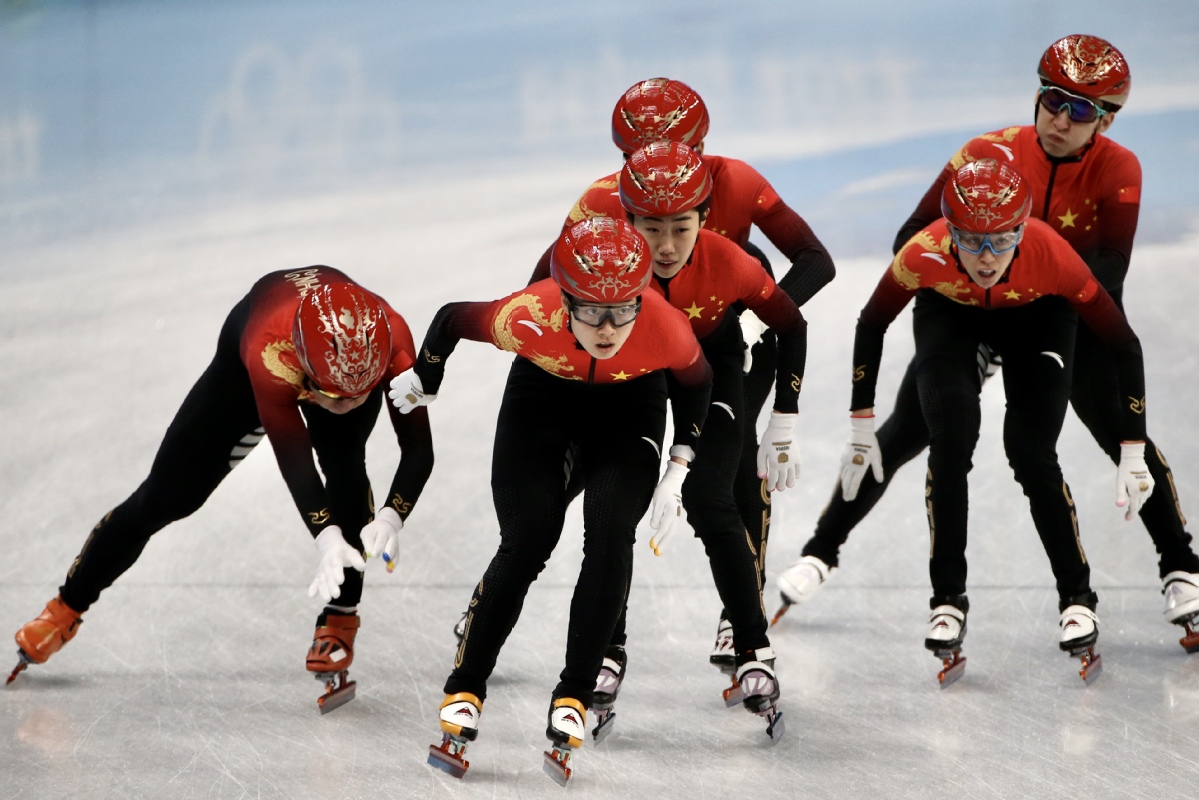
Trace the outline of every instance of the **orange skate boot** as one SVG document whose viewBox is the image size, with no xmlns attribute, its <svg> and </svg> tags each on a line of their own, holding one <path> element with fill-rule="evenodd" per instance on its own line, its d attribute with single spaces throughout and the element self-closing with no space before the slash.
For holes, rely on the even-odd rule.
<svg viewBox="0 0 1199 800">
<path fill-rule="evenodd" d="M 74 637 L 82 621 L 81 615 L 65 604 L 59 595 L 46 605 L 42 613 L 36 618 L 25 624 L 15 635 L 15 640 L 18 645 L 20 660 L 5 683 L 10 683 L 30 664 L 42 664 Z"/>
<path fill-rule="evenodd" d="M 306 663 L 307 668 L 317 679 L 325 683 L 325 693 L 317 701 L 320 712 L 324 714 L 341 706 L 355 697 L 356 683 L 348 680 L 348 670 L 353 660 L 353 643 L 361 621 L 356 613 L 340 613 L 326 610 L 318 617 L 313 642 L 308 653 Z"/>
</svg>

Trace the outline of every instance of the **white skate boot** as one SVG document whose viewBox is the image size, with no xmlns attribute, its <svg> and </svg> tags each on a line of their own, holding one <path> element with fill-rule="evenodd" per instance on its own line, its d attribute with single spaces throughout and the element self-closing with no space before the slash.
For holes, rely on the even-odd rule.
<svg viewBox="0 0 1199 800">
<path fill-rule="evenodd" d="M 731 675 L 735 670 L 735 659 L 733 643 L 733 629 L 730 621 L 722 617 L 719 622 L 715 642 L 710 655 L 710 663 L 722 671 Z"/>
<path fill-rule="evenodd" d="M 463 757 L 467 744 L 476 739 L 482 702 L 475 694 L 464 692 L 446 696 L 440 708 L 439 721 L 443 736 L 441 745 L 429 745 L 428 764 L 444 771 L 456 778 L 462 778 L 470 765 Z"/>
<path fill-rule="evenodd" d="M 966 659 L 960 655 L 962 645 L 966 631 L 966 611 L 949 604 L 937 606 L 931 610 L 924 646 L 943 661 L 943 668 L 938 674 L 939 686 L 944 688 L 959 679 L 964 671 Z"/>
<path fill-rule="evenodd" d="M 1164 615 L 1167 621 L 1184 627 L 1187 633 L 1180 639 L 1180 643 L 1188 653 L 1199 652 L 1199 630 L 1196 626 L 1199 622 L 1199 574 L 1180 571 L 1172 571 L 1163 578 L 1163 594 L 1166 598 Z"/>
<path fill-rule="evenodd" d="M 460 618 L 453 628 L 453 632 L 459 644 L 465 637 L 467 619 L 469 612 L 467 611 L 463 611 Z"/>
<path fill-rule="evenodd" d="M 817 556 L 805 556 L 782 572 L 776 582 L 779 589 L 782 605 L 771 620 L 771 627 L 778 622 L 791 605 L 806 603 L 825 583 L 836 568 L 831 567 Z"/>
<path fill-rule="evenodd" d="M 595 726 L 592 732 L 592 741 L 598 745 L 609 734 L 616 715 L 614 705 L 623 680 L 627 663 L 627 656 L 624 646 L 610 644 L 597 677 L 591 709 L 595 712 Z"/>
<path fill-rule="evenodd" d="M 766 646 L 742 655 L 739 659 L 742 663 L 737 667 L 735 677 L 740 689 L 740 700 L 745 708 L 767 720 L 767 733 L 773 743 L 780 740 L 784 732 L 783 715 L 777 706 L 781 692 L 774 668 L 775 658 L 771 647 Z"/>
<path fill-rule="evenodd" d="M 586 713 L 581 702 L 575 698 L 563 697 L 552 700 L 549 711 L 546 734 L 551 742 L 552 750 L 544 753 L 543 769 L 551 778 L 564 787 L 568 784 L 573 771 L 569 764 L 570 757 L 572 750 L 582 746 L 586 728 Z"/>
<path fill-rule="evenodd" d="M 1059 626 L 1061 631 L 1059 645 L 1060 649 L 1081 660 L 1082 666 L 1079 671 L 1080 676 L 1088 686 L 1102 671 L 1101 657 L 1094 649 L 1098 636 L 1098 618 L 1095 612 L 1083 605 L 1069 605 L 1062 611 L 1059 620 Z"/>
</svg>

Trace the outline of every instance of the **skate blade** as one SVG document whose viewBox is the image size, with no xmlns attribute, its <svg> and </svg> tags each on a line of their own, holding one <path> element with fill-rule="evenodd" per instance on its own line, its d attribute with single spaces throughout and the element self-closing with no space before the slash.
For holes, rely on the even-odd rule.
<svg viewBox="0 0 1199 800">
<path fill-rule="evenodd" d="M 744 696 L 739 683 L 734 679 L 732 685 L 723 690 L 722 694 L 726 707 L 732 708 L 742 704 L 744 700 Z"/>
<path fill-rule="evenodd" d="M 1195 620 L 1193 617 L 1179 622 L 1186 629 L 1186 634 L 1179 641 L 1180 644 L 1188 654 L 1199 652 L 1199 632 L 1195 627 Z"/>
<path fill-rule="evenodd" d="M 555 746 L 552 751 L 543 752 L 544 759 L 543 764 L 543 769 L 547 775 L 562 787 L 566 787 L 572 776 L 573 771 L 568 765 L 570 754 L 570 750 Z"/>
<path fill-rule="evenodd" d="M 967 658 L 960 656 L 960 650 L 946 654 L 942 652 L 934 653 L 943 660 L 943 668 L 937 675 L 940 688 L 943 689 L 956 682 L 964 674 Z"/>
<path fill-rule="evenodd" d="M 785 732 L 785 726 L 783 716 L 783 712 L 778 710 L 776 706 L 773 706 L 762 712 L 758 712 L 760 716 L 766 719 L 768 723 L 766 732 L 771 740 L 771 744 L 776 744 L 783 736 Z"/>
<path fill-rule="evenodd" d="M 26 669 L 31 663 L 33 663 L 23 651 L 19 649 L 18 651 L 19 661 L 18 663 L 6 680 L 6 686 L 12 683 L 20 673 Z"/>
<path fill-rule="evenodd" d="M 776 613 L 775 613 L 770 622 L 769 627 L 772 627 L 776 625 L 786 613 L 793 604 L 784 596 L 782 604 Z"/>
<path fill-rule="evenodd" d="M 593 745 L 599 745 L 611 733 L 616 715 L 615 710 L 610 708 L 604 709 L 597 709 L 593 708 L 596 714 L 597 723 L 592 732 L 592 741 Z"/>
<path fill-rule="evenodd" d="M 356 682 L 347 680 L 347 673 L 341 672 L 330 678 L 324 678 L 326 685 L 326 693 L 317 699 L 319 711 L 323 715 L 344 705 L 356 697 Z"/>
<path fill-rule="evenodd" d="M 442 745 L 429 745 L 429 753 L 427 759 L 427 764 L 443 771 L 455 778 L 462 779 L 469 767 L 469 763 L 465 759 L 449 753 L 445 748 L 449 745 L 444 741 Z"/>
<path fill-rule="evenodd" d="M 1079 674 L 1085 685 L 1089 686 L 1102 674 L 1103 666 L 1101 655 L 1095 652 L 1093 647 L 1089 647 L 1070 652 L 1071 656 L 1079 658 L 1082 664 Z"/>
</svg>

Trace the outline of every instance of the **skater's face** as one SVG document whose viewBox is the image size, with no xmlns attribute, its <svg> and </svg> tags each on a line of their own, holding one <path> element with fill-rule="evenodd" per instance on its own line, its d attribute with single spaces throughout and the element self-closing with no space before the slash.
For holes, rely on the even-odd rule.
<svg viewBox="0 0 1199 800">
<path fill-rule="evenodd" d="M 671 278 L 683 268 L 691 257 L 699 232 L 706 220 L 706 212 L 702 215 L 695 209 L 667 217 L 651 217 L 633 216 L 633 225 L 647 241 L 653 261 L 654 274 L 661 278 Z"/>
<path fill-rule="evenodd" d="M 1115 113 L 1104 111 L 1086 99 L 1068 93 L 1056 87 L 1050 86 L 1039 89 L 1035 127 L 1041 146 L 1048 156 L 1058 158 L 1074 155 L 1089 143 L 1095 134 L 1105 132 L 1114 121 Z M 1099 114 L 1088 121 L 1077 121 L 1080 117 L 1084 119 Z M 1050 109 L 1057 108 L 1056 113 Z"/>
<path fill-rule="evenodd" d="M 1004 276 L 1014 257 L 1021 233 L 1019 229 L 989 234 L 979 252 L 974 254 L 961 247 L 956 249 L 961 264 L 973 282 L 985 289 L 995 286 Z M 1001 251 L 996 255 L 995 248 Z M 977 236 L 968 233 L 967 236 Z"/>
<path fill-rule="evenodd" d="M 616 355 L 635 327 L 635 311 L 632 317 L 625 321 L 630 304 L 626 303 L 594 304 L 572 303 L 566 295 L 562 293 L 562 305 L 571 318 L 571 330 L 576 339 L 588 354 L 597 359 L 607 359 Z M 595 319 L 602 319 L 598 327 L 593 324 Z M 618 327 L 615 323 L 618 317 L 622 323 Z"/>
<path fill-rule="evenodd" d="M 362 405 L 367 399 L 369 392 L 354 396 L 338 396 L 319 390 L 311 382 L 305 381 L 308 392 L 307 400 L 334 414 L 341 415 L 353 410 Z"/>
</svg>

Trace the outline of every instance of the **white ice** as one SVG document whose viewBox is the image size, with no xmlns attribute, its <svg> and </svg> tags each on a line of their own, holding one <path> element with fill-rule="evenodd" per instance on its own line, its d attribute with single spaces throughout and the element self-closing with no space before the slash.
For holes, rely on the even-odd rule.
<svg viewBox="0 0 1199 800">
<path fill-rule="evenodd" d="M 1079 31 L 1111 37 L 1127 55 L 1135 77 L 1130 104 L 1110 133 L 1139 154 L 1146 174 L 1141 223 L 1125 301 L 1146 350 L 1150 430 L 1170 459 L 1183 509 L 1198 514 L 1199 430 L 1194 411 L 1199 85 L 1199 16 L 1187 0 L 1136 9 L 1118 2 L 846 3 L 821 10 L 797 3 L 537 3 L 4 3 L 0 9 L 0 632 L 7 637 L 51 599 L 93 524 L 140 483 L 177 405 L 210 358 L 224 314 L 265 271 L 331 263 L 390 299 L 420 336 L 441 303 L 498 297 L 520 286 L 582 188 L 620 163 L 606 133 L 613 101 L 633 81 L 662 73 L 691 82 L 714 113 L 707 150 L 753 163 L 829 245 L 839 277 L 808 304 L 810 352 L 801 408 L 802 483 L 775 498 L 769 575 L 796 558 L 833 486 L 844 435 L 854 319 L 887 263 L 892 235 L 952 151 L 972 134 L 1031 119 L 1035 61 L 1049 41 Z M 842 568 L 812 604 L 794 608 L 773 631 L 788 734 L 772 747 L 758 718 L 719 701 L 726 679 L 705 663 L 720 609 L 699 541 L 683 538 L 654 559 L 641 529 L 630 615 L 630 665 L 613 736 L 577 752 L 571 793 L 588 797 L 1190 797 L 1199 772 L 1199 661 L 1176 644 L 1182 629 L 1164 623 L 1154 549 L 1140 522 L 1126 523 L 1114 505 L 1114 468 L 1072 416 L 1059 442 L 1100 600 L 1104 676 L 1087 688 L 1058 647 L 1052 575 L 1001 449 L 1002 387 L 990 384 L 971 484 L 970 625 L 965 678 L 942 692 L 922 641 L 929 592 L 921 462 L 910 464 L 842 551 Z M 400 564 L 394 575 L 371 563 L 353 672 L 358 698 L 323 718 L 303 662 L 319 606 L 305 594 L 317 557 L 265 447 L 238 468 L 198 513 L 156 535 L 137 564 L 100 598 L 69 647 L 0 692 L 0 797 L 168 798 L 555 797 L 562 791 L 540 771 L 548 696 L 562 665 L 567 607 L 581 555 L 578 509 L 498 662 L 467 777 L 458 782 L 424 764 L 455 645 L 450 630 L 498 541 L 487 478 L 495 413 L 509 358 L 485 345 L 464 343 L 432 412 L 438 466 L 404 532 Z M 912 346 L 906 315 L 888 334 L 880 403 L 884 413 Z M 368 453 L 376 486 L 387 483 L 397 455 L 384 418 Z"/>
</svg>

